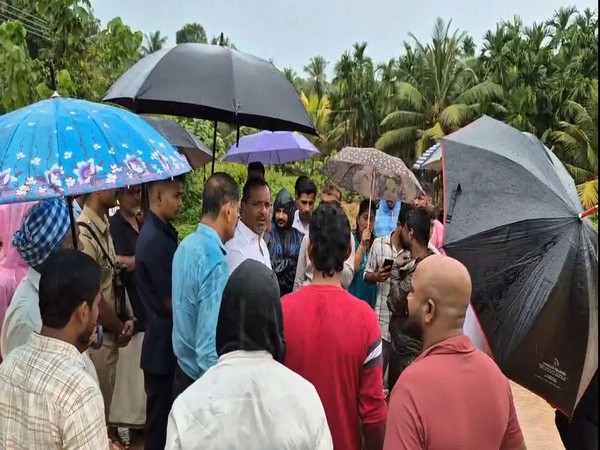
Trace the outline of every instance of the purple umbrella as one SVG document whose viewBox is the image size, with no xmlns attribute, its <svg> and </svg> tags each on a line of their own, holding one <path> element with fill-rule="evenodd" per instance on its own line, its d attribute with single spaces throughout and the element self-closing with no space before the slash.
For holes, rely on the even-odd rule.
<svg viewBox="0 0 600 450">
<path fill-rule="evenodd" d="M 223 161 L 241 163 L 246 165 L 253 162 L 260 162 L 266 165 L 281 164 L 310 158 L 320 152 L 308 139 L 301 134 L 285 131 L 263 131 L 258 133 L 241 137 L 238 144 L 231 147 L 223 159 Z"/>
</svg>

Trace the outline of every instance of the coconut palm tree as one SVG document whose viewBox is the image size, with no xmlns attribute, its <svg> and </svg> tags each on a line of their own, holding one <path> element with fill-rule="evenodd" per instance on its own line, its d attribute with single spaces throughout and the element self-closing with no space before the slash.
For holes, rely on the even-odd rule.
<svg viewBox="0 0 600 450">
<path fill-rule="evenodd" d="M 332 118 L 330 102 L 328 96 L 319 97 L 316 92 L 312 92 L 308 97 L 304 92 L 300 92 L 300 97 L 318 133 L 318 137 L 309 137 L 315 146 L 320 149 L 322 154 L 327 155 L 331 153 L 339 139 L 339 137 L 332 128 L 331 118 Z"/>
<path fill-rule="evenodd" d="M 598 82 L 596 79 L 591 89 L 588 102 L 585 107 L 573 101 L 566 101 L 562 111 L 563 119 L 559 122 L 558 129 L 550 133 L 549 142 L 553 144 L 553 149 L 575 180 L 582 203 L 586 208 L 598 204 Z"/>
<path fill-rule="evenodd" d="M 312 89 L 316 92 L 319 98 L 325 94 L 327 84 L 326 69 L 328 63 L 325 58 L 319 55 L 311 58 L 308 65 L 304 67 L 304 70 L 308 76 L 308 82 L 312 84 Z"/>
<path fill-rule="evenodd" d="M 381 125 L 388 129 L 377 141 L 376 147 L 385 151 L 399 153 L 404 159 L 413 160 L 420 156 L 424 151 L 446 134 L 460 128 L 485 112 L 496 114 L 504 112 L 504 107 L 494 102 L 503 97 L 503 91 L 501 86 L 491 81 L 480 82 L 474 71 L 467 66 L 462 57 L 463 51 L 462 44 L 466 35 L 458 31 L 450 32 L 451 21 L 446 24 L 442 19 L 438 19 L 435 26 L 431 44 L 424 45 L 412 36 L 416 50 L 408 56 L 420 59 L 411 67 L 407 64 L 400 63 L 399 76 L 401 80 L 398 84 L 396 98 L 397 108 L 384 118 Z"/>
<path fill-rule="evenodd" d="M 145 40 L 146 42 L 144 46 L 142 46 L 142 53 L 146 55 L 153 53 L 163 48 L 167 41 L 167 37 L 162 35 L 160 31 L 158 30 L 145 35 Z"/>
</svg>

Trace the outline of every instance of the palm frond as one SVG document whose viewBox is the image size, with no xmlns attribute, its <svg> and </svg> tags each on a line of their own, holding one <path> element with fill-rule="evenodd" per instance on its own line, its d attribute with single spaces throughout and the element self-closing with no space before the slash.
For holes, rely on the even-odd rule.
<svg viewBox="0 0 600 450">
<path fill-rule="evenodd" d="M 383 151 L 387 151 L 394 148 L 399 147 L 408 143 L 415 141 L 418 136 L 418 127 L 406 127 L 387 131 L 375 142 L 375 147 Z"/>
<path fill-rule="evenodd" d="M 408 126 L 420 126 L 424 125 L 426 119 L 425 115 L 417 112 L 409 111 L 395 111 L 386 115 L 380 125 L 386 127 L 400 128 Z"/>
<path fill-rule="evenodd" d="M 581 201 L 584 208 L 586 209 L 598 204 L 598 178 L 577 185 L 577 190 Z"/>
</svg>

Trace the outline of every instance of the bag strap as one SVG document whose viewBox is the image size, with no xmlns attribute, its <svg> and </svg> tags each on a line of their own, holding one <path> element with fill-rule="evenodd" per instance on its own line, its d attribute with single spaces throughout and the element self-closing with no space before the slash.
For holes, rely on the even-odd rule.
<svg viewBox="0 0 600 450">
<path fill-rule="evenodd" d="M 83 227 L 89 231 L 92 237 L 96 242 L 99 246 L 104 256 L 109 262 L 110 266 L 111 264 L 112 269 L 116 271 L 116 267 L 114 263 L 103 246 L 94 230 L 93 230 L 91 226 L 86 223 L 82 222 L 77 222 L 78 225 Z"/>
</svg>

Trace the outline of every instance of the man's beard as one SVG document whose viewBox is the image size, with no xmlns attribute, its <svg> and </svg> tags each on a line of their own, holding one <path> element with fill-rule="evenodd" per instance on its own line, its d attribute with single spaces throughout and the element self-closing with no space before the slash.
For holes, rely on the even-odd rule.
<svg viewBox="0 0 600 450">
<path fill-rule="evenodd" d="M 299 218 L 300 218 L 302 222 L 309 222 L 311 217 L 311 213 L 304 213 L 300 212 L 299 214 Z"/>
<path fill-rule="evenodd" d="M 422 342 L 423 338 L 423 329 L 421 325 L 418 321 L 413 318 L 411 318 L 407 310 L 405 313 L 405 320 L 401 327 L 402 333 L 413 339 L 417 340 Z"/>
<path fill-rule="evenodd" d="M 79 351 L 83 351 L 90 347 L 90 340 L 95 331 L 96 327 L 94 324 L 91 329 L 86 330 L 79 335 L 78 340 L 79 345 L 78 346 L 81 350 Z"/>
<path fill-rule="evenodd" d="M 287 227 L 287 220 L 277 220 L 276 223 L 277 227 L 283 229 Z"/>
</svg>

